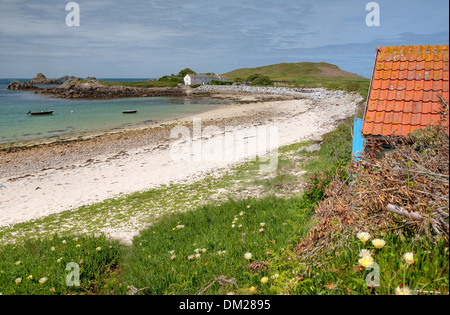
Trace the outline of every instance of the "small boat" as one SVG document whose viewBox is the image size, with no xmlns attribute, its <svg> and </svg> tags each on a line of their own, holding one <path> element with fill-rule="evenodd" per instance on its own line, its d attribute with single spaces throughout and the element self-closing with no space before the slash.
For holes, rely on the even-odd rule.
<svg viewBox="0 0 450 315">
<path fill-rule="evenodd" d="M 137 110 L 126 110 L 121 113 L 125 114 L 132 114 L 137 113 Z"/>
<path fill-rule="evenodd" d="M 34 112 L 30 111 L 26 114 L 29 115 L 49 115 L 53 114 L 54 111 L 46 111 Z"/>
</svg>

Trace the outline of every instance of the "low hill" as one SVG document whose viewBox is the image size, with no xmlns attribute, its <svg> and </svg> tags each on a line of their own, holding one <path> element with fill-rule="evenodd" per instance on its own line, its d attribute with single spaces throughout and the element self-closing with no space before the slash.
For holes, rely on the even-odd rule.
<svg viewBox="0 0 450 315">
<path fill-rule="evenodd" d="M 224 74 L 231 79 L 241 78 L 244 79 L 253 74 L 260 74 L 269 76 L 272 81 L 295 81 L 299 79 L 307 77 L 328 78 L 341 78 L 364 79 L 364 78 L 358 75 L 342 70 L 338 66 L 323 62 L 318 63 L 306 62 L 301 62 L 299 63 L 283 63 L 253 68 L 245 68 L 232 71 Z"/>
</svg>

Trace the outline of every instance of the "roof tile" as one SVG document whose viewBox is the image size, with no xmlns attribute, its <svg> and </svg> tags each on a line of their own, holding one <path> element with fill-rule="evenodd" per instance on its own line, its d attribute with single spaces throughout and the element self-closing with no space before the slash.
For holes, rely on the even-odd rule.
<svg viewBox="0 0 450 315">
<path fill-rule="evenodd" d="M 377 51 L 376 62 L 372 79 L 372 83 L 368 98 L 366 114 L 364 121 L 363 130 L 363 135 L 404 135 L 413 130 L 425 127 L 426 125 L 438 123 L 440 119 L 439 111 L 441 110 L 439 95 L 449 102 L 449 49 L 447 45 L 439 46 L 404 46 L 380 47 Z"/>
</svg>

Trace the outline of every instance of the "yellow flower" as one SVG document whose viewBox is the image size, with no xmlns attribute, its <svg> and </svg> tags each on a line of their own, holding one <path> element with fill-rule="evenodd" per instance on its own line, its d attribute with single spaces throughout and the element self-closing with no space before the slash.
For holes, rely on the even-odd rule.
<svg viewBox="0 0 450 315">
<path fill-rule="evenodd" d="M 77 243 L 76 248 L 80 248 L 81 246 L 82 245 L 78 244 Z"/>
<path fill-rule="evenodd" d="M 368 241 L 371 237 L 371 235 L 369 233 L 365 232 L 361 232 L 357 234 L 357 238 L 364 243 Z"/>
<path fill-rule="evenodd" d="M 256 287 L 253 286 L 249 288 L 249 292 L 252 294 L 256 291 Z"/>
<path fill-rule="evenodd" d="M 16 284 L 20 284 L 22 282 L 22 278 L 17 278 L 15 281 Z"/>
<path fill-rule="evenodd" d="M 32 278 L 33 280 L 33 276 L 31 275 L 30 274 L 27 278 L 31 280 Z"/>
<path fill-rule="evenodd" d="M 172 260 L 176 258 L 176 255 L 172 255 L 171 257 L 171 261 Z"/>
<path fill-rule="evenodd" d="M 244 254 L 244 258 L 248 260 L 252 258 L 252 254 L 248 252 Z"/>
<path fill-rule="evenodd" d="M 268 282 L 269 278 L 268 277 L 264 277 L 261 279 L 261 283 L 266 284 Z"/>
<path fill-rule="evenodd" d="M 264 228 L 260 228 L 259 231 L 259 232 L 263 232 L 264 230 Z"/>
<path fill-rule="evenodd" d="M 411 292 L 409 288 L 407 287 L 402 287 L 404 288 L 397 287 L 395 290 L 395 294 L 398 295 L 411 295 Z"/>
<path fill-rule="evenodd" d="M 403 257 L 406 263 L 410 265 L 414 264 L 414 256 L 412 252 L 409 252 L 405 254 L 404 253 Z"/>
<path fill-rule="evenodd" d="M 371 265 L 374 261 L 374 259 L 370 256 L 366 256 L 362 258 L 357 262 L 364 267 L 367 267 Z"/>
<path fill-rule="evenodd" d="M 18 261 L 14 264 L 16 265 L 20 265 L 21 263 L 21 261 Z"/>
<path fill-rule="evenodd" d="M 373 246 L 378 249 L 380 249 L 384 247 L 386 243 L 384 240 L 380 239 L 374 239 L 372 242 Z"/>
<path fill-rule="evenodd" d="M 96 249 L 97 251 L 101 251 L 101 247 L 97 247 Z"/>
</svg>

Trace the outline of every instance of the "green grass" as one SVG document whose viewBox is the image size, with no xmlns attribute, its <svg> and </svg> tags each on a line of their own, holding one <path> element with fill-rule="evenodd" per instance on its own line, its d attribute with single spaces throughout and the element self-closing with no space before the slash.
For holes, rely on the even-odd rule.
<svg viewBox="0 0 450 315">
<path fill-rule="evenodd" d="M 110 286 L 114 286 L 115 279 L 113 275 L 117 272 L 120 257 L 122 253 L 121 246 L 116 242 L 109 241 L 102 237 L 69 237 L 65 238 L 54 236 L 38 240 L 32 240 L 19 244 L 4 245 L 0 247 L 0 293 L 6 295 L 54 295 L 77 294 L 100 294 L 109 293 Z M 78 264 L 80 285 L 78 287 L 74 281 L 75 265 L 70 265 L 67 271 L 67 265 L 73 263 Z"/>
<path fill-rule="evenodd" d="M 342 77 L 362 78 L 354 74 L 349 73 L 340 69 L 336 66 L 325 62 L 316 63 L 308 62 L 301 62 L 299 63 L 283 63 L 259 67 L 239 69 L 223 74 L 231 79 L 243 78 L 243 79 L 247 78 L 251 75 L 258 74 L 269 76 L 271 80 L 280 81 L 295 81 L 304 77 L 316 77 L 320 78 L 327 77 L 331 78 Z"/>
<path fill-rule="evenodd" d="M 347 77 L 335 78 L 317 77 L 311 76 L 306 76 L 296 80 L 291 83 L 295 86 L 307 88 L 316 88 L 320 87 L 331 90 L 341 90 L 349 92 L 355 92 L 360 94 L 363 98 L 365 103 L 368 94 L 370 83 L 370 79 L 360 78 L 345 78 Z"/>
<path fill-rule="evenodd" d="M 257 286 L 263 276 L 271 275 L 269 270 L 251 270 L 248 265 L 254 261 L 267 262 L 274 258 L 273 254 L 282 249 L 292 248 L 296 244 L 297 236 L 308 221 L 310 214 L 298 208 L 299 200 L 295 198 L 291 199 L 279 199 L 271 197 L 258 200 L 230 201 L 220 206 L 208 206 L 182 214 L 168 216 L 140 234 L 135 240 L 127 261 L 133 262 L 124 266 L 121 281 L 142 290 L 142 294 L 198 294 L 218 276 L 224 276 L 228 279 L 234 279 L 237 286 L 222 286 L 218 282 L 202 293 L 209 294 L 225 294 L 231 291 L 241 293 L 252 286 Z M 252 253 L 252 258 L 248 261 L 244 257 L 245 253 Z"/>
<path fill-rule="evenodd" d="M 369 240 L 365 245 L 354 235 L 336 235 L 329 247 L 323 251 L 319 261 L 311 268 L 302 273 L 303 279 L 291 288 L 292 294 L 327 294 L 344 295 L 355 294 L 359 295 L 372 294 L 384 295 L 389 294 L 396 294 L 395 289 L 399 287 L 408 287 L 412 294 L 449 294 L 449 278 L 448 247 L 442 239 L 436 245 L 423 237 L 413 239 L 391 232 L 383 236 L 379 235 L 375 237 L 386 241 L 386 245 L 380 249 L 375 248 Z M 362 267 L 359 262 L 362 249 L 369 250 L 376 266 Z M 414 261 L 413 265 L 408 265 L 402 257 L 407 253 L 413 253 Z M 369 281 L 374 282 L 378 280 L 378 287 L 367 286 Z M 289 269 L 287 265 L 283 268 Z"/>
</svg>

